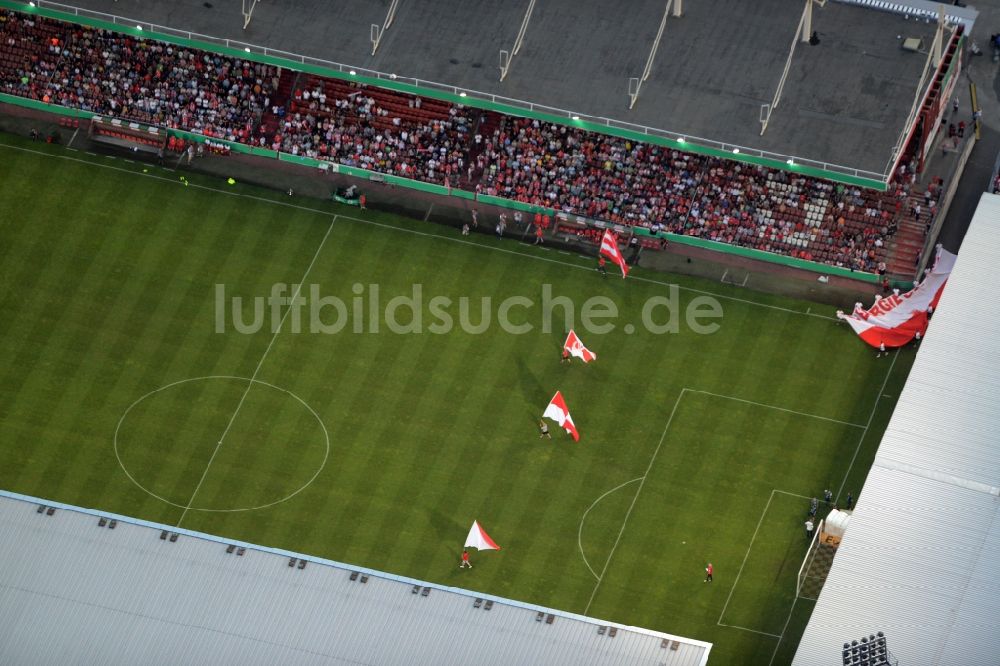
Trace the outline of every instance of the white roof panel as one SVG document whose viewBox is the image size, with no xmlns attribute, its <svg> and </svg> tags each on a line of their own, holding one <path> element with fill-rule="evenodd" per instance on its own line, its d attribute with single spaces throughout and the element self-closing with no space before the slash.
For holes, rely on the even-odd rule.
<svg viewBox="0 0 1000 666">
<path fill-rule="evenodd" d="M 829 575 L 793 661 L 793 666 L 827 666 L 841 662 L 843 644 L 882 630 L 889 648 L 900 664 L 927 666 L 996 666 L 1000 661 L 1000 578 L 996 574 L 1000 550 L 1000 299 L 1000 196 L 984 194 L 970 226 L 954 268 L 888 426 Z"/>
<path fill-rule="evenodd" d="M 114 531 L 97 525 L 101 513 L 40 501 L 59 508 L 51 515 L 37 513 L 35 499 L 0 491 L 0 632 L 0 664 L 314 664 L 318 666 L 372 664 L 559 664 L 705 666 L 710 644 L 318 559 L 121 517 Z M 247 547 L 245 556 L 225 552 L 230 543 Z M 159 538 L 163 529 L 181 534 L 176 542 Z M 307 561 L 305 569 L 287 566 L 290 556 Z M 354 571 L 368 576 L 366 584 L 349 578 Z M 553 616 L 553 623 L 536 620 L 538 612 Z"/>
</svg>

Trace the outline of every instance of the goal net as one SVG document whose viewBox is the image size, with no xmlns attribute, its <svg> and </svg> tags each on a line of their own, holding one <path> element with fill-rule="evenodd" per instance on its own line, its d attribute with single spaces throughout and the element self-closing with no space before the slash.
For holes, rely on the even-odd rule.
<svg viewBox="0 0 1000 666">
<path fill-rule="evenodd" d="M 812 600 L 817 600 L 829 572 L 839 543 L 839 538 L 834 542 L 829 538 L 825 538 L 825 521 L 820 521 L 798 574 L 796 591 L 797 597 Z"/>
</svg>

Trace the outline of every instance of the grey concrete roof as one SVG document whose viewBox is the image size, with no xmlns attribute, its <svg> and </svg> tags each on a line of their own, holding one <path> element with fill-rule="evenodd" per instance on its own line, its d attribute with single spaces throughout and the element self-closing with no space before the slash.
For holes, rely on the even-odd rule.
<svg viewBox="0 0 1000 666">
<path fill-rule="evenodd" d="M 705 666 L 712 645 L 637 628 L 627 627 L 544 608 L 247 544 L 245 554 L 227 553 L 227 540 L 118 516 L 115 529 L 99 526 L 100 513 L 0 492 L 0 664 L 241 664 L 312 664 L 321 665 L 396 664 L 559 664 Z M 161 529 L 181 534 L 176 542 L 160 539 Z M 289 557 L 305 560 L 306 568 L 288 567 Z M 56 507 L 52 515 L 36 512 L 39 505 Z M 537 620 L 538 614 L 553 615 L 552 623 Z"/>
<path fill-rule="evenodd" d="M 1000 305 L 995 296 L 1000 287 L 1000 248 L 995 235 L 1000 222 L 1000 195 L 983 194 L 953 269 L 882 440 L 848 528 L 794 658 L 794 666 L 825 666 L 839 662 L 843 644 L 882 630 L 889 648 L 900 664 L 996 666 L 1000 652 L 1000 578 L 995 573 L 1000 554 L 1000 412 L 997 408 L 1000 374 L 996 332 L 1000 329 Z"/>
<path fill-rule="evenodd" d="M 238 2 L 179 0 L 152 3 L 141 0 L 68 0 L 69 4 L 208 35 L 217 36 L 345 64 L 536 103 L 594 117 L 655 128 L 693 137 L 884 174 L 915 97 L 926 56 L 901 50 L 899 37 L 921 37 L 929 45 L 935 25 L 864 7 L 832 2 L 814 11 L 814 27 L 821 39 L 817 47 L 799 43 L 781 101 L 764 136 L 760 137 L 759 106 L 772 100 L 801 15 L 801 0 L 690 0 L 684 3 L 684 17 L 669 20 L 651 73 L 633 110 L 628 110 L 628 78 L 640 76 L 664 10 L 664 0 L 634 0 L 618 5 L 592 0 L 546 0 L 537 4 L 521 50 L 504 82 L 499 82 L 499 50 L 512 48 L 527 3 L 489 0 L 403 0 L 375 56 L 371 56 L 370 25 L 382 23 L 390 0 L 288 0 L 259 2 L 249 27 L 243 31 Z"/>
</svg>

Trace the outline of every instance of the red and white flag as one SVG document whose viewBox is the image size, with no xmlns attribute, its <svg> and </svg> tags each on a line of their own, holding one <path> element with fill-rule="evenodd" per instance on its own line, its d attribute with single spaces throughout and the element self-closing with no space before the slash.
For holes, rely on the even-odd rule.
<svg viewBox="0 0 1000 666">
<path fill-rule="evenodd" d="M 910 291 L 903 294 L 893 294 L 876 300 L 872 307 L 866 310 L 858 303 L 851 315 L 838 311 L 837 316 L 849 324 L 863 341 L 876 348 L 883 344 L 888 348 L 903 346 L 911 341 L 919 331 L 922 336 L 927 327 L 928 310 L 936 306 L 955 261 L 956 256 L 939 247 L 932 270 L 919 284 Z"/>
<path fill-rule="evenodd" d="M 557 391 L 543 413 L 543 418 L 548 418 L 554 421 L 568 433 L 572 436 L 575 441 L 579 441 L 579 434 L 570 414 L 565 401 L 560 391 Z"/>
<path fill-rule="evenodd" d="M 579 338 L 571 328 L 564 344 L 564 350 L 571 355 L 581 359 L 586 363 L 597 359 L 596 354 L 587 349 Z"/>
<path fill-rule="evenodd" d="M 627 276 L 629 269 L 622 254 L 619 249 L 617 239 L 614 233 L 609 229 L 605 229 L 604 233 L 601 240 L 600 255 L 606 256 L 613 262 L 618 265 L 621 270 L 623 279 Z"/>
<path fill-rule="evenodd" d="M 466 548 L 475 548 L 479 550 L 499 550 L 501 549 L 482 528 L 475 520 L 468 534 L 465 544 Z"/>
</svg>

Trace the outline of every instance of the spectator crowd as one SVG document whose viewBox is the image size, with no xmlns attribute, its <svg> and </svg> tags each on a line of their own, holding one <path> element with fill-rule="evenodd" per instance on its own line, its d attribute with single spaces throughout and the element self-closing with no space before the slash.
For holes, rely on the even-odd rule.
<svg viewBox="0 0 1000 666">
<path fill-rule="evenodd" d="M 248 141 L 261 112 L 269 103 L 269 97 L 278 78 L 275 67 L 102 30 L 0 10 L 0 37 L 4 51 L 15 55 L 9 66 L 3 68 L 2 90 L 10 94 L 133 121 L 181 129 L 232 141 Z"/>
<path fill-rule="evenodd" d="M 464 106 L 286 70 L 264 64 L 0 9 L 0 90 L 13 95 L 129 120 L 158 125 L 433 183 L 464 188 L 582 216 L 702 238 L 870 272 L 884 265 L 887 241 L 896 230 L 906 189 L 887 194 L 845 186 L 785 171 L 698 154 L 526 118 L 477 113 Z"/>
<path fill-rule="evenodd" d="M 404 108 L 398 98 L 362 85 L 344 84 L 320 77 L 307 77 L 304 86 L 295 90 L 289 102 L 290 112 L 275 106 L 271 113 L 278 116 L 277 131 L 271 136 L 259 136 L 258 143 L 277 151 L 338 162 L 347 165 L 434 183 L 455 182 L 464 165 L 472 116 L 464 106 L 451 106 L 431 112 L 424 110 L 420 98 L 410 96 Z"/>
</svg>

